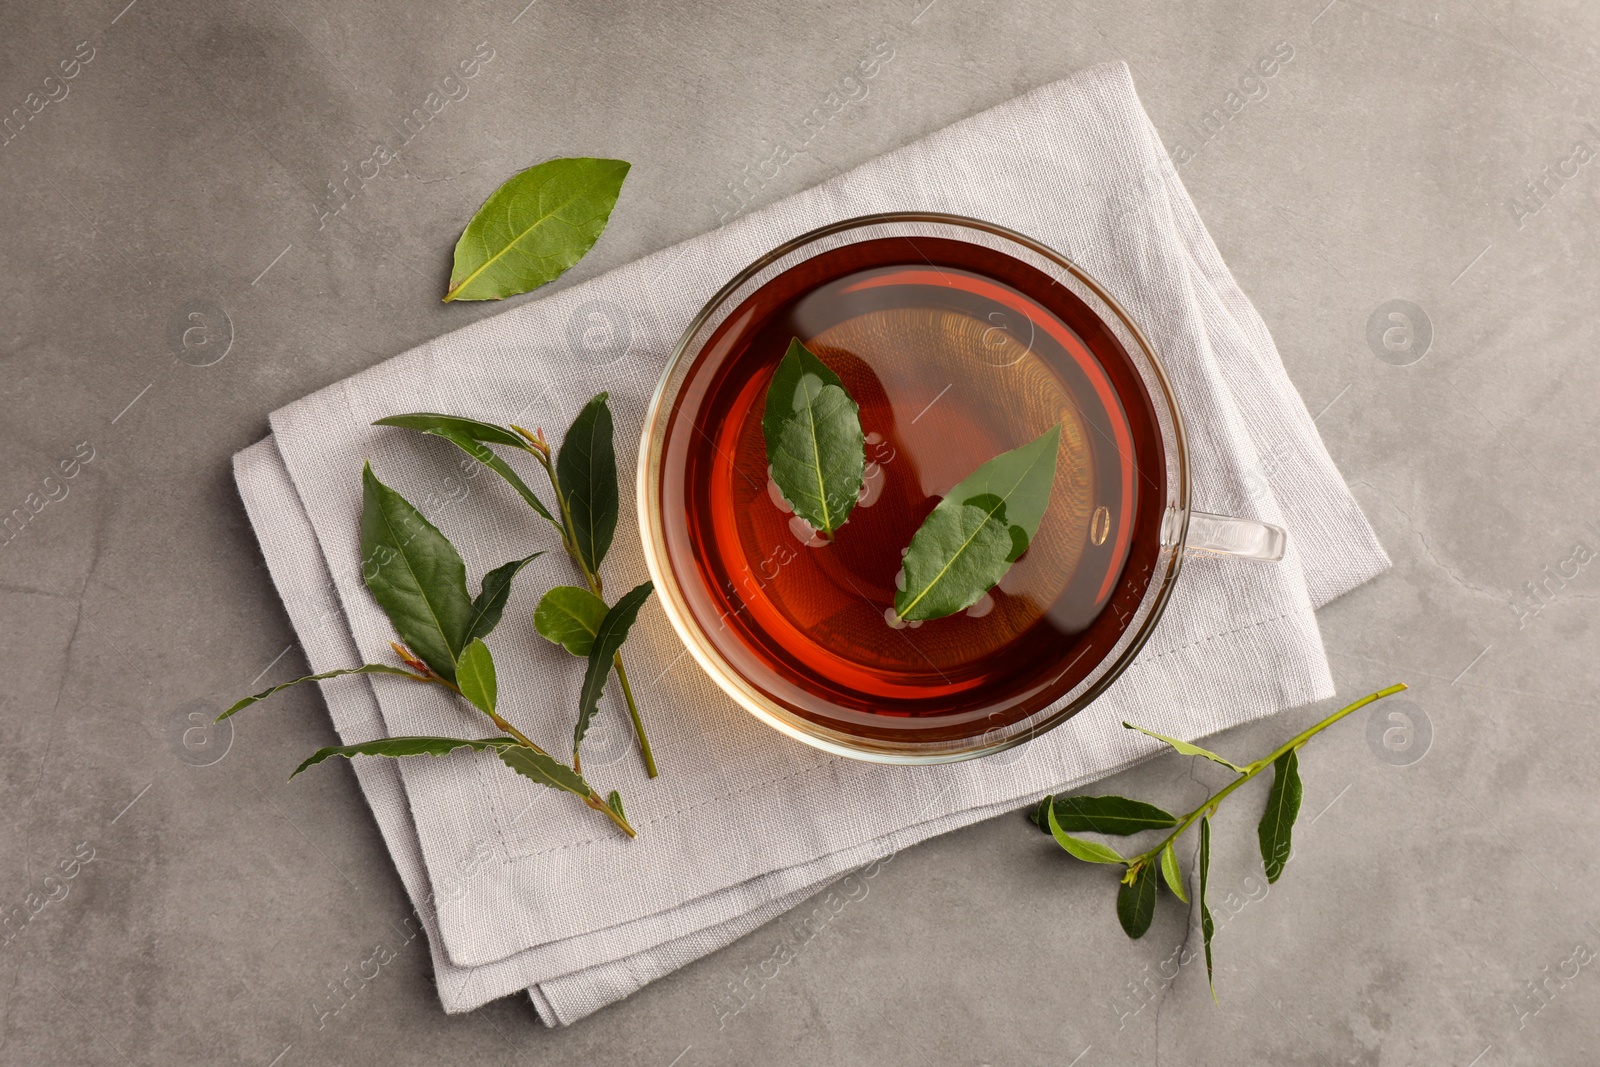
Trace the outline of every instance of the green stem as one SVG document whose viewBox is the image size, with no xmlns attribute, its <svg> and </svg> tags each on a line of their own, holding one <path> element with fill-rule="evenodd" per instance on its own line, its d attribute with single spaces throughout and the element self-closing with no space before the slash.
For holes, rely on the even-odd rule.
<svg viewBox="0 0 1600 1067">
<path fill-rule="evenodd" d="M 649 778 L 658 777 L 658 772 L 624 666 L 619 651 L 614 658 L 615 668 L 640 745 L 641 753 Z"/>
<path fill-rule="evenodd" d="M 561 529 L 564 547 L 584 578 L 591 592 L 603 600 L 603 583 L 597 572 L 591 570 L 569 534 L 572 522 L 566 494 L 562 491 L 556 472 L 548 457 L 536 448 L 526 448 L 545 469 L 558 504 L 562 522 Z M 614 663 L 649 778 L 658 777 L 658 771 L 634 696 L 619 652 L 614 658 Z M 573 765 L 577 766 L 578 757 L 575 751 Z"/>
<path fill-rule="evenodd" d="M 1130 874 L 1160 855 L 1161 851 L 1185 832 L 1207 812 L 1214 814 L 1223 799 L 1290 751 L 1300 748 L 1311 738 L 1354 712 L 1378 700 L 1408 689 L 1404 683 L 1398 683 L 1359 699 L 1298 734 L 1262 759 L 1248 765 L 1240 777 L 1220 790 L 1183 818 L 1172 832 L 1154 848 L 1128 860 Z"/>
<path fill-rule="evenodd" d="M 589 794 L 583 798 L 586 805 L 604 814 L 631 838 L 637 838 L 637 833 L 626 820 L 620 815 L 591 787 Z M 524 746 L 539 754 L 549 756 L 548 752 L 533 742 L 508 721 L 493 711 L 485 712 L 498 728 Z M 438 676 L 433 676 L 428 679 L 418 679 L 434 681 L 459 695 L 464 695 L 456 684 Z M 575 762 L 574 771 L 582 776 Z"/>
<path fill-rule="evenodd" d="M 607 804 L 605 800 L 592 790 L 585 799 L 585 803 L 592 808 L 603 813 L 631 838 L 637 838 L 637 833 L 626 820 Z"/>
<path fill-rule="evenodd" d="M 547 448 L 537 436 L 515 424 L 510 424 L 510 428 L 526 440 L 520 447 L 535 458 L 546 471 L 557 497 L 558 504 L 562 505 L 562 520 L 558 520 L 547 514 L 541 512 L 541 517 L 549 521 L 561 536 L 563 547 L 576 559 L 577 557 L 575 547 L 568 537 L 567 531 L 570 524 L 570 517 L 566 512 L 556 477 L 550 464 Z"/>
<path fill-rule="evenodd" d="M 536 450 L 529 449 L 544 468 L 556 498 L 561 518 L 561 530 L 564 548 L 577 566 L 591 591 L 603 598 L 602 584 L 598 575 L 590 569 L 570 532 L 573 524 L 566 494 L 562 490 L 557 474 L 548 457 Z"/>
</svg>

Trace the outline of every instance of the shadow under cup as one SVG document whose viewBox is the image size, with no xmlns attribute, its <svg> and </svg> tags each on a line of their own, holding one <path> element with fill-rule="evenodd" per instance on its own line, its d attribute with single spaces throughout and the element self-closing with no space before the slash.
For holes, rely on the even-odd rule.
<svg viewBox="0 0 1600 1067">
<path fill-rule="evenodd" d="M 855 219 L 791 242 L 736 277 L 691 326 L 669 367 L 646 425 L 639 484 L 647 555 L 668 615 L 698 661 L 729 695 L 774 726 L 829 751 L 886 762 L 944 762 L 1010 746 L 1066 719 L 1121 672 L 1158 614 L 1180 557 L 1162 531 L 1183 479 L 1181 431 L 1160 370 L 1124 316 L 1071 266 L 1020 236 L 966 220 L 924 215 Z M 1030 547 L 992 591 L 958 615 L 906 625 L 892 611 L 904 549 L 941 496 L 988 459 L 1033 441 L 1055 425 L 1062 429 L 1050 502 Z M 837 373 L 858 405 L 866 443 L 866 481 L 848 520 L 827 544 L 795 515 L 770 478 L 761 426 L 768 381 L 795 336 Z M 1147 381 L 1153 375 L 1164 403 L 1154 404 Z"/>
</svg>

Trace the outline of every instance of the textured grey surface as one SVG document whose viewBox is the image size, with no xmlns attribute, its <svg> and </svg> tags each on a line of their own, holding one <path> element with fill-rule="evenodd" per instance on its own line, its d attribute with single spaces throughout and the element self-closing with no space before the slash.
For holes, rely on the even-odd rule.
<svg viewBox="0 0 1600 1067">
<path fill-rule="evenodd" d="M 1579 3 L 1238 3 L 1078 5 L 927 0 L 731 8 L 509 1 L 453 4 L 73 0 L 0 6 L 0 115 L 12 115 L 0 153 L 0 512 L 37 511 L 0 550 L 0 914 L 0 1063 L 505 1063 L 1274 1064 L 1578 1064 L 1600 1057 L 1594 744 L 1600 495 L 1594 485 L 1600 124 L 1594 101 L 1600 9 Z M 283 784 L 283 769 L 332 735 L 316 692 L 293 692 L 225 737 L 191 731 L 190 713 L 303 668 L 231 483 L 228 457 L 264 434 L 271 409 L 495 308 L 439 304 L 458 228 L 501 178 L 549 155 L 617 155 L 636 164 L 613 225 L 572 281 L 711 228 L 743 196 L 760 205 L 1048 80 L 1114 57 L 1125 59 L 1219 246 L 1273 330 L 1292 375 L 1396 566 L 1321 615 L 1342 695 L 1405 679 L 1409 702 L 1340 726 L 1307 750 L 1301 849 L 1283 880 L 1264 893 L 1249 812 L 1225 810 L 1216 832 L 1218 1004 L 1196 964 L 1176 964 L 1185 921 L 1172 909 L 1136 944 L 1117 930 L 1106 872 L 1075 863 L 1013 815 L 900 854 L 812 938 L 781 921 L 566 1031 L 546 1032 L 519 997 L 455 1018 L 439 1011 L 423 949 L 407 939 L 407 903 L 347 767 Z M 327 184 L 374 168 L 363 161 L 483 42 L 493 57 L 432 101 L 437 113 L 345 205 Z M 1190 768 L 1170 758 L 1106 785 L 1177 806 L 1201 797 Z M 1220 739 L 1216 747 L 1250 757 L 1326 710 L 1308 708 Z M 336 1012 L 330 984 L 365 970 L 381 945 L 394 956 Z M 886 46 L 894 57 L 870 83 L 847 82 L 861 60 Z M 1285 41 L 1294 54 L 1268 79 L 1240 81 Z M 780 142 L 805 150 L 780 169 L 762 166 Z"/>
</svg>

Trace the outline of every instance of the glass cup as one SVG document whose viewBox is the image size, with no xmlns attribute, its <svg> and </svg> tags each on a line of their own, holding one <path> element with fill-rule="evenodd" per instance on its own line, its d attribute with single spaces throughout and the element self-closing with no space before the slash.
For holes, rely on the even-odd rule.
<svg viewBox="0 0 1600 1067">
<path fill-rule="evenodd" d="M 1177 399 L 1155 351 L 1116 301 L 1080 267 L 1038 242 L 993 224 L 943 213 L 888 213 L 840 221 L 785 242 L 741 271 L 694 317 L 669 361 L 644 423 L 636 493 L 647 564 L 669 620 L 698 664 L 737 703 L 774 728 L 825 751 L 867 761 L 914 764 L 962 760 L 1012 748 L 1066 721 L 1112 684 L 1145 645 L 1170 596 L 1186 553 L 1281 560 L 1286 533 L 1265 523 L 1191 511 L 1187 444 Z M 893 614 L 893 552 L 942 494 L 984 460 L 1034 439 L 1054 424 L 1063 427 L 1055 486 L 1039 532 L 999 585 L 963 614 L 908 627 Z M 823 356 L 860 404 L 868 458 L 865 484 L 847 523 L 826 543 L 793 515 L 767 473 L 758 424 L 765 384 L 793 335 Z"/>
</svg>

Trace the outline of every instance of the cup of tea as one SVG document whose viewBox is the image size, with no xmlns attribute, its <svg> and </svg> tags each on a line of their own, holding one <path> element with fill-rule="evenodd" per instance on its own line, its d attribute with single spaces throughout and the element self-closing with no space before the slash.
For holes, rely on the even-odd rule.
<svg viewBox="0 0 1600 1067">
<path fill-rule="evenodd" d="M 780 731 L 831 753 L 883 763 L 946 763 L 1008 749 L 1064 722 L 1112 684 L 1145 644 L 1169 599 L 1187 552 L 1281 560 L 1285 531 L 1269 524 L 1190 511 L 1189 456 L 1178 402 L 1156 353 L 1117 302 L 1081 268 L 1035 240 L 989 223 L 943 213 L 891 213 L 840 221 L 784 243 L 739 272 L 693 319 L 672 355 L 644 422 L 636 486 L 646 561 L 668 618 L 699 666 L 739 705 Z M 963 611 L 920 623 L 903 623 L 894 608 L 904 549 L 942 496 L 990 458 L 1034 441 L 1056 425 L 1061 431 L 1049 504 L 1026 550 L 992 589 Z M 770 475 L 762 428 L 765 390 L 796 337 L 840 378 L 857 405 L 865 443 L 865 476 L 845 527 L 827 540 L 795 515 Z"/>
</svg>

